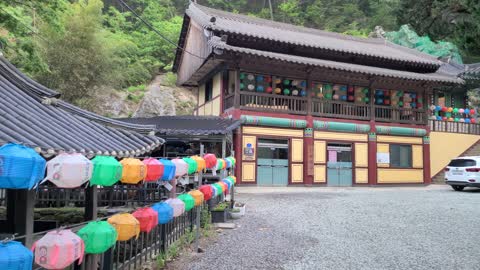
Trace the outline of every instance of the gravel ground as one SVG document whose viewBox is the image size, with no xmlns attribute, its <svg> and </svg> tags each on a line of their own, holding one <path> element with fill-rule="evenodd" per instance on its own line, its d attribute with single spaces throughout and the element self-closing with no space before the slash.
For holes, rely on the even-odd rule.
<svg viewBox="0 0 480 270">
<path fill-rule="evenodd" d="M 237 222 L 239 229 L 226 231 L 219 237 L 217 242 L 209 246 L 204 253 L 183 264 L 184 269 L 353 269 L 480 269 L 480 237 L 477 232 L 480 227 L 480 189 L 463 192 L 454 192 L 449 186 L 433 185 L 428 187 L 338 188 L 263 188 L 249 187 L 237 188 L 237 201 L 247 202 L 247 215 Z"/>
</svg>

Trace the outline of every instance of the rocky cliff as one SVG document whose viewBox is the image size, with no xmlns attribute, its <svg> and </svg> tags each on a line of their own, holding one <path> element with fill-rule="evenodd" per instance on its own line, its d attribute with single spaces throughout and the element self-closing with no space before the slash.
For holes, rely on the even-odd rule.
<svg viewBox="0 0 480 270">
<path fill-rule="evenodd" d="M 196 102 L 196 94 L 195 90 L 179 87 L 173 85 L 171 76 L 166 74 L 162 74 L 155 77 L 155 79 L 146 87 L 131 88 L 121 91 L 110 89 L 103 89 L 97 99 L 98 103 L 96 107 L 95 112 L 106 116 L 115 118 L 126 117 L 149 117 L 167 115 L 192 115 Z"/>
</svg>

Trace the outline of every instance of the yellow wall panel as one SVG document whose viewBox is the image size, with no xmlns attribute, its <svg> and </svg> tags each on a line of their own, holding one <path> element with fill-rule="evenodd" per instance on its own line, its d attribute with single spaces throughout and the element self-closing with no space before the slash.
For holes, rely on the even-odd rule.
<svg viewBox="0 0 480 270">
<path fill-rule="evenodd" d="M 256 152 L 257 151 L 256 146 L 256 137 L 254 136 L 243 136 L 242 149 L 239 150 L 242 151 L 243 159 L 246 160 L 255 160 Z M 251 144 L 253 147 L 255 152 L 253 157 L 249 157 L 245 156 L 245 154 L 243 150 L 249 144 Z"/>
<path fill-rule="evenodd" d="M 203 105 L 202 107 L 198 109 L 198 115 L 202 116 L 205 115 L 205 108 Z"/>
<path fill-rule="evenodd" d="M 243 162 L 242 165 L 242 182 L 254 182 L 255 180 L 255 173 L 256 163 L 248 162 Z"/>
<path fill-rule="evenodd" d="M 416 144 L 420 144 L 424 143 L 421 141 L 424 140 L 420 137 L 408 137 L 392 136 L 378 135 L 377 138 L 377 142 L 382 142 L 397 143 Z"/>
<path fill-rule="evenodd" d="M 356 168 L 355 171 L 355 182 L 358 183 L 362 184 L 364 183 L 368 183 L 368 169 L 366 168 Z"/>
<path fill-rule="evenodd" d="M 303 162 L 303 139 L 292 139 L 292 154 L 291 161 L 294 162 Z"/>
<path fill-rule="evenodd" d="M 378 183 L 423 183 L 423 169 L 378 169 L 377 180 Z"/>
<path fill-rule="evenodd" d="M 280 136 L 293 137 L 302 137 L 303 139 L 303 130 L 293 129 L 284 129 L 274 128 L 254 127 L 243 127 L 243 134 L 262 135 Z"/>
<path fill-rule="evenodd" d="M 220 98 L 218 98 L 216 99 L 211 102 L 212 104 L 212 110 L 211 115 L 215 116 L 219 116 L 221 113 L 221 107 L 220 109 L 221 105 Z"/>
<path fill-rule="evenodd" d="M 213 98 L 221 94 L 222 84 L 222 78 L 221 73 L 217 73 L 213 78 L 212 96 L 212 98 Z"/>
<path fill-rule="evenodd" d="M 377 153 L 389 153 L 389 144 L 377 144 Z"/>
<path fill-rule="evenodd" d="M 196 104 L 199 106 L 203 104 L 204 104 L 205 100 L 205 85 L 201 85 L 199 88 L 199 96 L 198 100 L 199 104 Z"/>
<path fill-rule="evenodd" d="M 314 141 L 314 163 L 326 163 L 326 142 L 324 141 Z"/>
<path fill-rule="evenodd" d="M 355 166 L 364 167 L 368 167 L 368 144 L 366 143 L 355 143 Z"/>
<path fill-rule="evenodd" d="M 291 174 L 291 179 L 292 183 L 302 183 L 303 181 L 303 164 L 292 164 L 291 166 L 292 176 Z"/>
<path fill-rule="evenodd" d="M 434 132 L 430 132 L 430 155 L 431 177 L 435 176 L 439 172 L 446 167 L 450 160 L 458 156 L 464 152 L 479 140 L 480 136 L 476 135 L 462 134 L 454 133 Z"/>
<path fill-rule="evenodd" d="M 324 165 L 315 165 L 314 168 L 314 183 L 325 183 L 326 181 L 326 166 Z"/>
<path fill-rule="evenodd" d="M 319 131 L 315 131 L 314 134 L 314 138 L 317 139 L 333 140 L 342 141 L 346 140 L 349 141 L 365 141 L 365 143 L 368 139 L 367 134 L 359 134 L 343 133 L 329 132 Z"/>
<path fill-rule="evenodd" d="M 413 145 L 412 148 L 412 166 L 415 168 L 423 168 L 423 146 L 421 145 Z"/>
<path fill-rule="evenodd" d="M 204 115 L 208 115 L 207 116 L 211 115 L 212 111 L 212 104 L 210 101 L 208 104 L 207 102 L 204 106 L 205 112 L 204 110 Z"/>
</svg>

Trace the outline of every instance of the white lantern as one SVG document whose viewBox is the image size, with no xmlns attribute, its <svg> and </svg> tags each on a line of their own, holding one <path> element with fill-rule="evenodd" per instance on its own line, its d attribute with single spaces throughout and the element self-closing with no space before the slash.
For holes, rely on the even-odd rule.
<svg viewBox="0 0 480 270">
<path fill-rule="evenodd" d="M 85 249 L 83 240 L 70 230 L 59 230 L 57 231 L 52 231 L 48 233 L 36 242 L 34 244 L 32 248 L 35 252 L 35 262 L 39 265 L 46 269 L 63 269 L 69 266 L 77 260 L 79 259 L 79 265 L 81 264 Z"/>
<path fill-rule="evenodd" d="M 181 177 L 187 174 L 188 170 L 188 165 L 183 159 L 177 158 L 175 159 L 172 160 L 172 161 L 175 165 L 176 168 L 175 173 L 175 177 Z"/>
<path fill-rule="evenodd" d="M 91 161 L 82 155 L 77 153 L 73 154 L 68 154 L 64 153 L 59 155 L 53 159 L 47 162 L 47 176 L 44 180 L 48 180 L 54 184 L 58 187 L 63 188 L 73 188 L 78 187 L 82 185 L 91 179 L 93 170 L 93 165 Z"/>
<path fill-rule="evenodd" d="M 185 212 L 185 203 L 181 200 L 177 198 L 172 198 L 174 199 L 169 199 L 165 201 L 168 204 L 173 208 L 173 216 L 176 217 L 180 216 L 181 215 Z"/>
</svg>

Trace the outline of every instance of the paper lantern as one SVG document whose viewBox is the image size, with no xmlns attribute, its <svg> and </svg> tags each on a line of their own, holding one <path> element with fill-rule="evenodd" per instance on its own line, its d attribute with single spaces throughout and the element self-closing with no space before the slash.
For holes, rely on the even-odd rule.
<svg viewBox="0 0 480 270">
<path fill-rule="evenodd" d="M 297 80 L 292 80 L 291 85 L 293 86 L 297 86 L 299 83 L 299 81 Z"/>
<path fill-rule="evenodd" d="M 185 211 L 185 203 L 181 200 L 177 198 L 173 198 L 165 201 L 165 203 L 169 204 L 172 207 L 173 211 L 173 217 L 177 217 L 182 215 Z"/>
<path fill-rule="evenodd" d="M 364 100 L 367 104 L 368 103 L 370 99 L 367 97 L 365 97 Z"/>
<path fill-rule="evenodd" d="M 183 160 L 184 161 L 186 162 L 188 166 L 187 173 L 189 174 L 193 174 L 197 172 L 197 164 L 195 160 L 189 157 L 184 157 Z"/>
<path fill-rule="evenodd" d="M 245 88 L 245 84 L 244 83 L 240 83 L 240 90 L 243 90 Z"/>
<path fill-rule="evenodd" d="M 161 202 L 159 203 L 154 203 L 156 204 L 152 205 L 152 209 L 156 211 L 158 214 L 158 224 L 166 224 L 172 220 L 174 215 L 174 210 L 172 207 L 172 206 L 165 202 Z"/>
<path fill-rule="evenodd" d="M 354 100 L 354 96 L 348 96 L 348 100 L 351 101 L 353 101 Z"/>
<path fill-rule="evenodd" d="M 454 118 L 455 123 L 456 122 L 459 122 L 459 118 L 455 117 L 457 118 Z"/>
<path fill-rule="evenodd" d="M 148 158 L 143 160 L 144 165 L 145 163 L 146 171 L 145 182 L 149 182 L 156 181 L 162 178 L 162 177 L 164 173 L 164 166 L 159 160 L 152 158 Z"/>
<path fill-rule="evenodd" d="M 33 262 L 33 253 L 28 249 L 21 243 L 16 241 L 9 241 L 5 242 L 0 242 L 0 265 L 3 270 L 32 270 Z"/>
<path fill-rule="evenodd" d="M 283 94 L 285 95 L 289 95 L 290 94 L 290 90 L 287 88 L 283 90 Z"/>
<path fill-rule="evenodd" d="M 250 83 L 247 87 L 247 88 L 249 91 L 253 91 L 255 89 L 255 85 L 251 84 Z"/>
<path fill-rule="evenodd" d="M 46 160 L 43 158 L 31 148 L 22 145 L 9 143 L 0 147 L 0 188 L 7 189 L 31 189 L 45 177 Z"/>
<path fill-rule="evenodd" d="M 435 105 L 432 105 L 428 108 L 432 111 L 435 111 L 436 107 Z"/>
<path fill-rule="evenodd" d="M 144 207 L 146 208 L 141 208 L 132 213 L 133 216 L 139 221 L 140 225 L 140 231 L 143 232 L 150 232 L 158 223 L 158 214 L 155 210 L 150 207 Z"/>
<path fill-rule="evenodd" d="M 260 85 L 258 87 L 257 85 L 256 91 L 259 92 L 264 92 L 265 89 L 264 86 Z"/>
<path fill-rule="evenodd" d="M 245 79 L 245 75 L 246 77 L 245 73 L 240 73 L 240 78 L 241 80 Z"/>
<path fill-rule="evenodd" d="M 117 241 L 127 241 L 134 237 L 138 238 L 140 231 L 140 224 L 138 220 L 131 214 L 127 213 L 122 213 L 120 214 L 116 214 L 112 216 L 107 220 L 116 230 L 118 234 Z"/>
<path fill-rule="evenodd" d="M 324 97 L 323 93 L 318 93 L 317 96 L 319 98 L 323 98 Z"/>
<path fill-rule="evenodd" d="M 179 158 L 175 158 L 177 159 L 173 159 L 172 161 L 175 165 L 176 170 L 175 173 L 175 177 L 181 177 L 187 174 L 188 172 L 188 164 L 183 160 Z"/>
<path fill-rule="evenodd" d="M 211 185 L 216 189 L 216 196 L 218 196 L 222 194 L 223 193 L 223 189 L 222 185 L 218 184 L 219 183 L 215 183 Z"/>
<path fill-rule="evenodd" d="M 227 188 L 229 191 L 232 185 L 232 183 L 230 179 L 223 179 L 221 182 L 225 183 L 227 186 Z"/>
<path fill-rule="evenodd" d="M 459 113 L 464 113 L 464 109 L 459 109 Z"/>
<path fill-rule="evenodd" d="M 266 92 L 268 93 L 272 93 L 273 91 L 272 87 L 267 87 Z"/>
<path fill-rule="evenodd" d="M 442 119 L 442 117 L 441 116 L 437 116 L 437 119 L 435 120 L 441 121 Z"/>
<path fill-rule="evenodd" d="M 81 186 L 91 179 L 93 170 L 93 163 L 88 159 L 82 155 L 77 153 L 73 154 L 68 154 L 64 153 L 60 154 L 51 160 L 47 162 L 47 175 L 45 180 L 48 180 L 58 187 L 63 188 L 73 188 Z"/>
<path fill-rule="evenodd" d="M 222 187 L 222 191 L 223 193 L 227 193 L 228 191 L 228 185 L 221 181 L 219 181 L 218 184 Z"/>
<path fill-rule="evenodd" d="M 298 90 L 297 91 L 296 89 L 292 91 L 292 95 L 294 96 L 298 96 L 299 93 Z"/>
<path fill-rule="evenodd" d="M 224 160 L 226 164 L 226 168 L 231 168 L 232 166 L 232 164 L 230 160 L 228 159 L 224 159 Z"/>
<path fill-rule="evenodd" d="M 281 88 L 275 88 L 275 94 L 279 94 L 283 91 L 282 90 Z"/>
<path fill-rule="evenodd" d="M 258 75 L 256 79 L 258 83 L 259 82 L 262 82 L 264 80 L 263 76 L 259 75 Z"/>
<path fill-rule="evenodd" d="M 188 193 L 188 194 L 192 196 L 194 200 L 194 205 L 197 206 L 201 205 L 202 204 L 204 200 L 204 196 L 202 192 L 198 190 L 193 190 Z"/>
<path fill-rule="evenodd" d="M 283 82 L 284 85 L 289 85 L 291 81 L 287 79 L 286 78 Z"/>
<path fill-rule="evenodd" d="M 453 113 L 458 113 L 459 109 L 458 111 L 458 108 L 454 108 L 453 111 Z"/>
<path fill-rule="evenodd" d="M 465 123 L 471 123 L 471 119 L 470 118 L 466 118 L 465 121 Z"/>
<path fill-rule="evenodd" d="M 475 114 L 475 110 L 473 109 L 470 110 L 470 115 L 474 115 Z"/>
<path fill-rule="evenodd" d="M 98 254 L 103 253 L 113 246 L 115 245 L 118 235 L 118 234 L 114 227 L 110 225 L 107 221 L 91 221 L 84 227 L 77 232 L 77 235 L 84 241 L 85 247 L 85 253 L 94 254 Z"/>
<path fill-rule="evenodd" d="M 71 265 L 77 260 L 79 260 L 78 264 L 81 265 L 84 254 L 85 248 L 83 240 L 77 235 L 70 230 L 57 230 L 49 232 L 33 244 L 32 249 L 35 253 L 35 263 L 46 269 L 63 269 Z"/>
<path fill-rule="evenodd" d="M 452 112 L 453 110 L 452 106 L 451 108 L 450 106 L 447 110 L 448 112 Z"/>
<path fill-rule="evenodd" d="M 469 109 L 465 109 L 464 112 L 464 113 L 468 115 L 469 113 L 470 115 L 470 110 Z"/>
<path fill-rule="evenodd" d="M 222 170 L 226 168 L 226 164 L 224 160 L 222 159 L 217 159 L 217 163 L 216 170 Z"/>
<path fill-rule="evenodd" d="M 138 159 L 134 158 L 125 158 L 120 161 L 123 167 L 121 182 L 123 183 L 130 184 L 137 184 L 143 180 L 145 179 L 146 173 L 146 167 L 144 163 Z"/>
<path fill-rule="evenodd" d="M 199 191 L 203 193 L 204 197 L 204 201 L 205 199 L 206 201 L 211 199 L 213 195 L 212 193 L 213 191 L 212 192 L 212 187 L 209 185 L 203 185 L 199 187 Z"/>
<path fill-rule="evenodd" d="M 301 90 L 300 92 L 300 96 L 305 97 L 307 94 L 308 93 L 304 90 Z"/>
<path fill-rule="evenodd" d="M 278 78 L 275 80 L 275 84 L 279 84 L 283 81 L 282 80 Z"/>
<path fill-rule="evenodd" d="M 185 204 L 185 211 L 189 211 L 194 207 L 195 203 L 194 199 L 191 195 L 187 194 L 182 194 L 178 196 L 178 199 L 182 200 Z"/>
<path fill-rule="evenodd" d="M 236 183 L 236 177 L 231 175 L 232 176 L 228 176 L 227 179 L 231 179 L 235 185 Z"/>
<path fill-rule="evenodd" d="M 205 170 L 206 168 L 206 163 L 205 159 L 201 158 L 203 157 L 197 156 L 192 156 L 191 158 L 196 161 L 197 165 L 197 172 L 200 172 Z"/>
<path fill-rule="evenodd" d="M 92 177 L 90 180 L 90 185 L 98 185 L 107 187 L 112 186 L 119 181 L 122 176 L 123 167 L 114 157 L 102 156 L 97 156 L 92 160 L 93 166 L 93 172 Z"/>
<path fill-rule="evenodd" d="M 171 161 L 167 159 L 161 159 L 158 161 L 163 164 L 164 170 L 163 175 L 161 179 L 163 181 L 168 181 L 173 180 L 176 174 L 176 168 L 175 164 Z"/>
<path fill-rule="evenodd" d="M 211 186 L 210 187 L 212 191 L 212 197 L 214 198 L 218 195 L 220 194 L 217 192 L 216 186 L 215 188 L 213 185 L 209 185 L 207 186 Z"/>
<path fill-rule="evenodd" d="M 253 78 L 255 78 L 253 74 L 248 74 L 247 77 L 247 79 L 251 81 L 255 79 Z"/>
<path fill-rule="evenodd" d="M 446 119 L 449 121 L 453 121 L 454 119 L 450 117 L 451 118 Z"/>
<path fill-rule="evenodd" d="M 476 123 L 476 121 L 473 117 L 470 122 L 472 123 Z"/>
<path fill-rule="evenodd" d="M 268 83 L 272 82 L 272 78 L 270 76 L 266 76 L 264 79 L 265 82 Z"/>
<path fill-rule="evenodd" d="M 217 159 L 215 155 L 213 154 L 206 154 L 205 153 L 204 158 L 206 162 L 206 166 L 208 169 L 217 168 L 215 167 L 217 164 Z"/>
<path fill-rule="evenodd" d="M 460 122 L 464 123 L 465 121 L 465 119 L 464 118 L 460 118 L 459 122 Z M 435 116 L 434 115 L 434 117 L 435 117 Z"/>
</svg>

